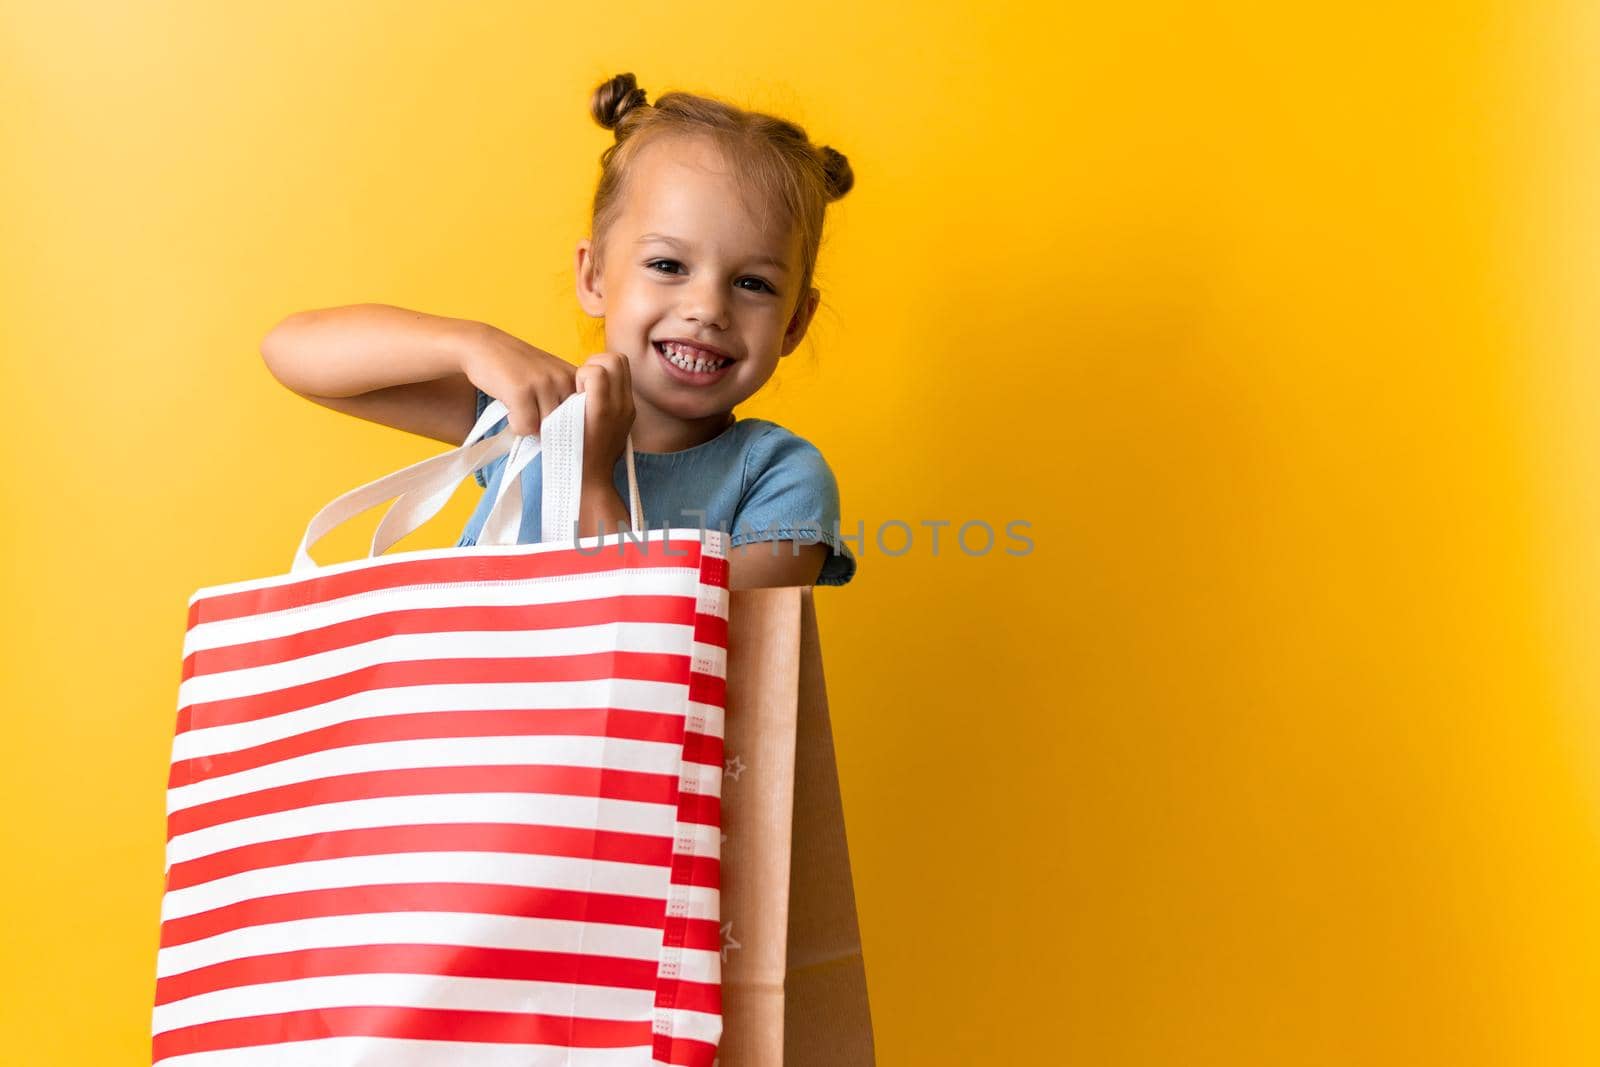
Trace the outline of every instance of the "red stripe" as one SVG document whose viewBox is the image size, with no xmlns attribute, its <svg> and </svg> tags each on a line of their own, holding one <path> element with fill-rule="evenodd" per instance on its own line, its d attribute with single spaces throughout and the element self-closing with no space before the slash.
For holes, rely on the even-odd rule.
<svg viewBox="0 0 1600 1067">
<path fill-rule="evenodd" d="M 714 795 L 683 793 L 680 797 L 677 821 L 681 823 L 689 823 L 721 827 L 720 806 L 720 798 Z"/>
<path fill-rule="evenodd" d="M 241 846 L 172 865 L 167 874 L 166 889 L 170 892 L 246 871 L 316 860 L 418 852 L 487 852 L 560 856 L 667 867 L 671 862 L 673 843 L 672 837 L 573 827 L 492 823 L 449 823 L 351 829 L 323 832 Z"/>
<path fill-rule="evenodd" d="M 725 762 L 723 738 L 686 730 L 683 736 L 684 753 L 683 758 L 685 762 L 696 763 L 714 766 L 724 766 Z"/>
<path fill-rule="evenodd" d="M 725 556 L 716 556 L 702 553 L 700 560 L 700 582 L 723 590 L 728 587 L 729 573 L 729 564 Z"/>
<path fill-rule="evenodd" d="M 399 883 L 378 887 L 360 886 L 310 890 L 251 899 L 182 918 L 171 919 L 162 924 L 160 948 L 169 948 L 251 926 L 336 916 L 416 911 L 515 916 L 662 929 L 665 904 L 663 899 L 541 887 L 456 883 Z M 721 952 L 720 924 L 710 919 L 688 919 L 683 947 Z"/>
<path fill-rule="evenodd" d="M 162 923 L 160 948 L 172 947 L 250 926 L 342 915 L 421 911 L 515 916 L 660 928 L 664 920 L 664 900 L 557 888 L 458 883 L 397 883 L 379 887 L 359 886 L 312 890 L 255 898 Z M 721 949 L 713 927 L 710 945 L 695 946 Z M 692 932 L 697 939 L 709 936 L 702 930 Z M 712 927 L 711 920 L 691 920 Z"/>
<path fill-rule="evenodd" d="M 718 1045 L 688 1038 L 671 1038 L 656 1033 L 653 1037 L 653 1061 L 686 1067 L 710 1067 L 717 1055 Z"/>
<path fill-rule="evenodd" d="M 365 744 L 424 739 L 543 735 L 609 737 L 674 744 L 684 740 L 682 716 L 617 708 L 548 709 L 462 710 L 404 713 L 343 722 L 241 750 L 174 761 L 169 774 L 168 788 L 175 788 L 309 754 Z"/>
<path fill-rule="evenodd" d="M 176 732 L 254 721 L 374 690 L 423 685 L 517 683 L 627 679 L 682 684 L 690 679 L 690 657 L 663 653 L 607 651 L 594 653 L 506 658 L 450 658 L 379 663 L 350 672 L 258 694 L 185 705 L 178 711 Z"/>
<path fill-rule="evenodd" d="M 511 765 L 505 766 L 441 767 L 361 772 L 284 785 L 205 803 L 172 812 L 168 818 L 168 840 L 181 834 L 249 817 L 328 803 L 382 797 L 470 793 L 548 793 L 665 804 L 677 802 L 679 776 L 605 768 L 562 766 Z"/>
<path fill-rule="evenodd" d="M 196 651 L 184 658 L 182 678 L 271 664 L 346 647 L 397 634 L 538 630 L 626 622 L 695 625 L 695 600 L 686 596 L 638 596 L 607 597 L 552 604 L 503 605 L 465 605 L 383 611 L 279 637 Z"/>
<path fill-rule="evenodd" d="M 684 980 L 663 978 L 658 985 L 657 1006 L 670 1009 L 718 1014 L 722 1011 L 721 985 L 716 983 L 701 983 Z M 710 951 L 720 951 L 720 945 L 712 945 Z"/>
<path fill-rule="evenodd" d="M 728 622 L 725 618 L 703 613 L 696 613 L 694 621 L 694 641 L 725 648 L 728 642 Z"/>
<path fill-rule="evenodd" d="M 725 679 L 700 672 L 691 672 L 689 679 L 689 701 L 720 707 L 725 707 Z"/>
<path fill-rule="evenodd" d="M 626 539 L 597 551 L 581 552 L 575 548 L 504 554 L 480 554 L 467 547 L 439 557 L 420 560 L 399 560 L 257 588 L 199 597 L 190 604 L 188 626 L 299 607 L 363 593 L 420 584 L 525 580 L 545 577 L 604 573 L 622 569 L 700 567 L 701 544 L 698 540 L 676 539 L 640 545 Z"/>
<path fill-rule="evenodd" d="M 707 919 L 684 918 L 686 928 L 682 948 L 720 953 L 722 949 L 722 942 L 719 921 Z"/>
<path fill-rule="evenodd" d="M 671 882 L 676 885 L 686 885 L 720 889 L 720 859 L 711 856 L 680 854 L 673 854 L 671 863 L 672 869 Z"/>
<path fill-rule="evenodd" d="M 643 1047 L 652 1043 L 650 1022 L 615 1021 L 522 1013 L 481 1012 L 403 1007 L 366 1006 L 318 1009 L 213 1022 L 177 1029 L 153 1037 L 153 1060 L 222 1049 L 345 1036 L 359 1036 L 484 1043 L 520 1043 L 593 1048 Z"/>
<path fill-rule="evenodd" d="M 231 960 L 158 979 L 155 1002 L 157 1006 L 200 994 L 258 984 L 319 977 L 382 974 L 409 974 L 567 983 L 644 990 L 655 988 L 658 965 L 655 959 L 635 959 L 588 954 L 456 945 L 414 944 L 379 944 L 306 949 Z"/>
</svg>

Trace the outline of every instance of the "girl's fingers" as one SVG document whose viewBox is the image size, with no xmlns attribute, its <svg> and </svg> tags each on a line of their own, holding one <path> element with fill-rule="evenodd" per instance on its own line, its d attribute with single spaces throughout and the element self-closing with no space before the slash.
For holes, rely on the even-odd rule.
<svg viewBox="0 0 1600 1067">
<path fill-rule="evenodd" d="M 619 370 L 617 377 L 617 395 L 620 404 L 631 397 L 631 365 L 628 357 L 624 355 L 618 360 Z"/>
<path fill-rule="evenodd" d="M 587 394 L 589 398 L 586 402 L 587 410 L 591 417 L 605 415 L 614 405 L 613 376 L 608 374 L 606 368 L 602 365 L 590 363 L 579 370 L 579 391 Z"/>
<path fill-rule="evenodd" d="M 605 352 L 592 356 L 576 370 L 574 391 L 595 394 L 591 402 L 608 412 L 624 412 L 631 406 L 631 368 L 625 356 L 619 353 Z"/>
<path fill-rule="evenodd" d="M 508 429 L 510 433 L 520 436 L 538 432 L 539 409 L 541 402 L 536 392 L 529 389 L 518 394 L 515 403 L 508 402 Z"/>
<path fill-rule="evenodd" d="M 608 376 L 608 383 L 610 387 L 610 400 L 614 410 L 620 409 L 623 397 L 629 390 L 627 366 L 625 361 L 620 361 L 620 365 L 612 369 Z"/>
<path fill-rule="evenodd" d="M 616 353 L 604 352 L 593 356 L 590 362 L 603 385 L 604 395 L 607 407 L 614 410 L 627 382 L 627 370 L 625 358 Z"/>
</svg>

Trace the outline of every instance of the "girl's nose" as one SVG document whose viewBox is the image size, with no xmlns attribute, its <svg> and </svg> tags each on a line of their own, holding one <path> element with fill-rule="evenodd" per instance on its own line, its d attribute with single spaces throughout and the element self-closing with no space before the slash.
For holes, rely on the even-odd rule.
<svg viewBox="0 0 1600 1067">
<path fill-rule="evenodd" d="M 685 320 L 692 320 L 709 327 L 726 328 L 727 302 L 726 296 L 720 290 L 710 286 L 702 286 L 687 291 L 685 303 L 680 313 Z"/>
</svg>

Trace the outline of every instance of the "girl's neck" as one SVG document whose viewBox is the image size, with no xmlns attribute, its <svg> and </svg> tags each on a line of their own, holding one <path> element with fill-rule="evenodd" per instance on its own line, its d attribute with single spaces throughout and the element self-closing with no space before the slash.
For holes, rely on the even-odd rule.
<svg viewBox="0 0 1600 1067">
<path fill-rule="evenodd" d="M 658 453 L 678 452 L 702 444 L 715 438 L 733 424 L 735 417 L 731 411 L 714 413 L 702 418 L 686 420 L 659 410 L 641 398 L 635 393 L 635 418 L 630 433 L 635 451 Z"/>
</svg>

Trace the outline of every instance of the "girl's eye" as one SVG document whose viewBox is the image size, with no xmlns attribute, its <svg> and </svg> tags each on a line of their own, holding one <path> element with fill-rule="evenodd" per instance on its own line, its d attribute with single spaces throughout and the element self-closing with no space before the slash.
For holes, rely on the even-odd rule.
<svg viewBox="0 0 1600 1067">
<path fill-rule="evenodd" d="M 759 289 L 746 291 L 758 291 L 766 290 L 776 295 L 776 291 L 769 283 L 758 277 L 748 276 L 739 280 L 757 282 Z M 674 266 L 682 266 L 678 261 L 669 259 L 654 259 L 644 264 L 648 268 L 654 269 L 660 264 L 670 264 Z"/>
</svg>

